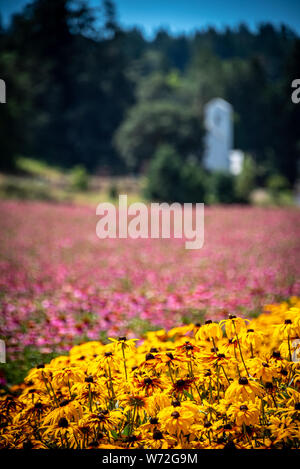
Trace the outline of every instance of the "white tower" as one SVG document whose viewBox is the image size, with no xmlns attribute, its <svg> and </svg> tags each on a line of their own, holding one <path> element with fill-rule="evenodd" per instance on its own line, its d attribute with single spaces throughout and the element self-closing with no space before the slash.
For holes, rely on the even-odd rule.
<svg viewBox="0 0 300 469">
<path fill-rule="evenodd" d="M 229 171 L 230 167 L 230 163 L 229 156 L 233 146 L 233 137 L 232 106 L 227 102 L 221 98 L 215 98 L 206 104 L 204 111 L 204 123 L 206 131 L 204 146 L 204 159 L 203 161 L 206 168 L 210 170 L 216 170 Z"/>
<path fill-rule="evenodd" d="M 239 175 L 241 172 L 243 168 L 244 158 L 244 154 L 245 153 L 240 150 L 236 149 L 235 150 L 231 150 L 229 155 L 230 173 L 234 175 Z"/>
</svg>

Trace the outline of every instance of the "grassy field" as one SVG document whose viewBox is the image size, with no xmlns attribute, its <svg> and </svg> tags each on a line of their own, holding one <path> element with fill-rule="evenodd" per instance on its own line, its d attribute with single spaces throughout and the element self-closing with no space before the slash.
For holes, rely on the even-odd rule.
<svg viewBox="0 0 300 469">
<path fill-rule="evenodd" d="M 58 167 L 52 167 L 47 164 L 33 159 L 21 157 L 17 159 L 17 170 L 15 175 L 0 174 L 0 198 L 5 199 L 37 200 L 92 205 L 106 201 L 114 201 L 120 192 L 127 194 L 129 203 L 137 201 L 143 201 L 142 188 L 143 182 L 141 178 L 130 176 L 116 177 L 112 176 L 90 175 L 86 175 L 86 187 L 82 189 L 76 180 L 72 170 L 68 171 Z"/>
</svg>

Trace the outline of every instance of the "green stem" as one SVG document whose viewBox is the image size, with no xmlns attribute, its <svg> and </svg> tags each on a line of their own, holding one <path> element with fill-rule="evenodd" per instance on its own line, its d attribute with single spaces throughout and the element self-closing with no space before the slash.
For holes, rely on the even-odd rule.
<svg viewBox="0 0 300 469">
<path fill-rule="evenodd" d="M 224 367 L 222 364 L 221 367 L 223 371 L 225 377 L 228 383 L 229 386 L 230 384 L 230 382 L 226 373 L 224 369 Z"/>
<path fill-rule="evenodd" d="M 124 351 L 125 347 L 123 343 L 122 344 L 122 349 L 123 359 L 125 374 L 126 381 L 128 381 L 127 373 L 126 360 L 125 353 L 125 349 Z"/>
<path fill-rule="evenodd" d="M 240 344 L 237 333 L 235 324 L 233 321 L 235 331 L 238 344 L 240 355 L 246 372 L 247 376 L 250 376 L 245 363 L 244 360 L 243 355 L 242 353 Z"/>
</svg>

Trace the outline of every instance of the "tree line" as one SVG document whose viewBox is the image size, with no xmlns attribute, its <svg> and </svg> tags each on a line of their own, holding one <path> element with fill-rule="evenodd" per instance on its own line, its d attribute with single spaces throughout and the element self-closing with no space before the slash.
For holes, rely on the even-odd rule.
<svg viewBox="0 0 300 469">
<path fill-rule="evenodd" d="M 124 29 L 118 23 L 114 3 L 108 0 L 102 2 L 97 10 L 91 9 L 86 1 L 66 0 L 34 0 L 19 13 L 13 16 L 8 26 L 0 25 L 0 69 L 7 88 L 7 103 L 0 105 L 1 170 L 14 171 L 14 162 L 17 155 L 29 156 L 68 168 L 78 164 L 84 165 L 90 172 L 105 172 L 111 174 L 142 173 L 154 167 L 153 159 L 161 147 L 164 155 L 170 155 L 167 165 L 174 159 L 174 166 L 184 163 L 188 166 L 187 173 L 193 174 L 193 165 L 201 164 L 203 149 L 203 107 L 212 98 L 219 96 L 229 101 L 234 109 L 235 146 L 250 155 L 256 167 L 256 178 L 262 182 L 273 174 L 282 174 L 292 187 L 297 178 L 300 143 L 299 131 L 300 106 L 291 102 L 291 82 L 300 76 L 300 38 L 286 25 L 276 28 L 270 23 L 261 24 L 254 33 L 244 23 L 236 28 L 227 28 L 221 31 L 210 27 L 191 34 L 171 35 L 167 30 L 159 29 L 152 39 L 147 39 L 138 28 Z M 166 145 L 171 145 L 177 156 L 172 155 Z"/>
</svg>

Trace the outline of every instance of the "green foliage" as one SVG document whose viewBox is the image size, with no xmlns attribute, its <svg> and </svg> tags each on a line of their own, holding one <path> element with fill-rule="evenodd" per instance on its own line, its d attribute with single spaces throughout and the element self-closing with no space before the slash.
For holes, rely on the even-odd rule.
<svg viewBox="0 0 300 469">
<path fill-rule="evenodd" d="M 267 187 L 270 192 L 273 196 L 275 196 L 280 192 L 289 189 L 289 183 L 287 179 L 282 175 L 278 174 L 273 174 L 268 178 L 267 183 Z"/>
<path fill-rule="evenodd" d="M 272 202 L 279 205 L 292 205 L 293 201 L 292 194 L 290 190 L 290 185 L 287 179 L 283 175 L 277 174 L 273 174 L 268 178 L 266 186 L 271 198 Z"/>
<path fill-rule="evenodd" d="M 209 196 L 209 202 L 211 203 L 230 204 L 236 202 L 237 200 L 235 192 L 235 178 L 231 174 L 224 172 L 220 171 L 216 171 L 210 175 L 209 183 L 210 187 Z"/>
<path fill-rule="evenodd" d="M 49 353 L 42 353 L 38 350 L 31 347 L 25 347 L 22 357 L 18 357 L 4 364 L 0 364 L 0 372 L 2 372 L 6 380 L 8 385 L 13 384 L 19 384 L 23 382 L 29 370 L 42 363 L 48 363 L 54 358 L 63 354 L 64 353 L 57 353 L 53 352 Z"/>
<path fill-rule="evenodd" d="M 187 108 L 178 103 L 170 101 L 155 101 L 142 101 L 131 109 L 125 121 L 123 122 L 116 135 L 116 143 L 118 150 L 130 168 L 135 171 L 141 170 L 145 162 L 150 160 L 154 155 L 159 146 L 172 142 L 172 145 L 181 156 L 182 158 L 186 158 L 191 153 L 196 155 L 200 158 L 202 130 L 200 119 L 196 116 L 190 108 Z"/>
<path fill-rule="evenodd" d="M 205 197 L 205 175 L 199 164 L 189 161 L 183 161 L 173 147 L 169 145 L 161 145 L 157 150 L 149 166 L 146 179 L 145 196 L 150 199 L 167 202 L 178 202 L 182 203 L 189 202 L 203 202 Z"/>
<path fill-rule="evenodd" d="M 19 64 L 19 51 L 7 51 L 3 48 L 0 34 L 0 61 L 1 79 L 4 79 L 6 86 L 6 104 L 0 104 L 0 135 L 1 149 L 0 168 L 5 171 L 11 172 L 15 170 L 16 156 L 18 152 L 26 150 L 28 142 L 29 127 L 28 122 L 30 118 L 32 105 L 31 98 L 31 89 L 32 83 L 30 75 L 27 70 L 20 69 Z"/>
<path fill-rule="evenodd" d="M 255 189 L 256 175 L 256 168 L 255 163 L 250 155 L 246 155 L 244 159 L 243 166 L 241 173 L 236 177 L 235 184 L 235 193 L 239 201 L 245 203 L 249 202 L 251 192 Z"/>
<path fill-rule="evenodd" d="M 109 198 L 113 200 L 117 199 L 118 195 L 118 188 L 116 184 L 112 183 L 109 188 L 108 192 L 109 196 Z"/>
<path fill-rule="evenodd" d="M 70 186 L 72 190 L 85 191 L 88 189 L 89 177 L 86 168 L 82 165 L 75 165 L 70 172 Z"/>
<path fill-rule="evenodd" d="M 15 163 L 17 171 L 35 177 L 53 181 L 58 181 L 62 176 L 62 172 L 61 168 L 52 166 L 41 160 L 37 160 L 37 159 L 20 156 L 16 158 L 16 163 Z"/>
<path fill-rule="evenodd" d="M 9 198 L 24 200 L 37 200 L 54 201 L 55 199 L 50 191 L 48 186 L 44 182 L 40 181 L 35 181 L 23 179 L 20 180 L 16 178 L 12 177 L 10 178 L 6 178 L 0 182 L 0 197 L 6 199 L 6 198 L 11 199 Z"/>
</svg>

